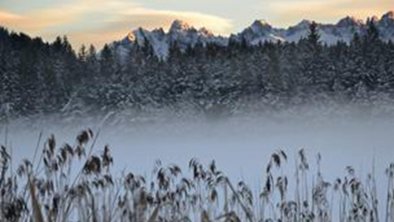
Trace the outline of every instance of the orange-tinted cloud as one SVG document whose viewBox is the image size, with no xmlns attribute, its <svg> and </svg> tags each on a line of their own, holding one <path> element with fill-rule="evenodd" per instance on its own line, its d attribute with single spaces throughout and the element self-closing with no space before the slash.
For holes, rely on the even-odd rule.
<svg viewBox="0 0 394 222">
<path fill-rule="evenodd" d="M 22 31 L 32 35 L 41 36 L 47 40 L 53 40 L 56 35 L 68 35 L 71 42 L 76 47 L 83 43 L 88 44 L 92 43 L 99 47 L 106 43 L 123 38 L 131 30 L 141 26 L 150 29 L 161 27 L 167 29 L 173 20 L 178 19 L 184 20 L 197 28 L 204 26 L 216 33 L 225 35 L 235 31 L 232 20 L 219 16 L 193 11 L 160 10 L 148 8 L 135 2 L 137 0 L 66 0 L 61 4 L 57 1 L 46 8 L 35 9 L 19 14 L 0 8 L 0 24 L 17 31 Z M 276 26 L 287 26 L 292 25 L 303 19 L 315 20 L 321 22 L 335 22 L 344 16 L 349 15 L 364 19 L 368 16 L 379 15 L 393 9 L 392 0 L 275 0 L 246 0 L 238 0 L 236 4 L 242 9 L 245 3 L 251 5 L 254 1 L 257 6 L 253 7 L 264 15 L 266 20 Z M 238 23 L 243 23 L 242 18 L 232 18 Z M 253 21 L 245 21 L 246 26 Z M 245 27 L 237 27 L 238 32 Z M 175 2 L 184 0 L 171 0 Z M 220 7 L 214 10 L 221 10 Z"/>
<path fill-rule="evenodd" d="M 152 29 L 161 27 L 167 31 L 171 24 L 176 19 L 180 19 L 192 25 L 197 28 L 202 27 L 206 27 L 215 33 L 225 35 L 231 32 L 232 28 L 231 24 L 228 20 L 213 16 L 190 12 L 184 12 L 180 13 L 176 12 L 159 12 L 144 12 L 129 14 L 123 16 L 113 21 L 109 22 L 104 26 L 86 31 L 73 32 L 68 35 L 78 43 L 89 44 L 93 43 L 95 46 L 100 46 L 111 41 L 119 40 L 127 35 L 131 31 L 139 27 L 143 27 L 147 29 Z"/>
<path fill-rule="evenodd" d="M 184 20 L 194 26 L 199 27 L 204 26 L 216 33 L 225 34 L 230 33 L 232 26 L 230 20 L 216 16 L 195 12 L 186 12 L 157 10 L 149 9 L 137 4 L 122 0 L 113 1 L 97 0 L 79 0 L 77 4 L 69 4 L 56 7 L 40 9 L 28 12 L 22 16 L 4 11 L 0 11 L 0 24 L 13 29 L 44 37 L 44 39 L 51 40 L 57 35 L 67 34 L 71 42 L 77 47 L 81 44 L 94 44 L 99 47 L 106 43 L 123 38 L 131 30 L 141 26 L 149 29 L 162 27 L 167 29 L 173 20 L 178 19 Z"/>
<path fill-rule="evenodd" d="M 1 10 L 0 11 L 0 21 L 5 21 L 5 22 L 14 20 L 19 19 L 20 19 L 23 17 L 16 14 L 9 12 Z"/>
</svg>

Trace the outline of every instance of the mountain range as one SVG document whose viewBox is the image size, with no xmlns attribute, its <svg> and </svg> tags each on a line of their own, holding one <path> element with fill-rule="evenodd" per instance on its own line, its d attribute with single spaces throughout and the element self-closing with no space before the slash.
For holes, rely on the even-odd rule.
<svg viewBox="0 0 394 222">
<path fill-rule="evenodd" d="M 256 20 L 248 27 L 241 32 L 236 34 L 232 34 L 228 37 L 216 35 L 205 28 L 197 29 L 180 20 L 175 20 L 167 33 L 161 28 L 155 29 L 150 31 L 143 28 L 139 28 L 130 32 L 125 38 L 112 44 L 117 52 L 121 54 L 127 53 L 134 45 L 141 45 L 150 44 L 157 57 L 166 58 L 169 53 L 170 46 L 176 44 L 182 51 L 189 47 L 193 47 L 197 44 L 201 44 L 204 46 L 210 43 L 214 43 L 222 46 L 226 46 L 231 42 L 239 42 L 244 41 L 247 45 L 252 46 L 261 44 L 265 42 L 296 42 L 307 35 L 309 31 L 309 27 L 312 21 L 308 20 L 303 20 L 296 25 L 285 28 L 277 28 L 262 20 Z M 353 37 L 355 33 L 362 35 L 366 32 L 368 26 L 366 21 L 365 21 L 348 16 L 341 19 L 335 24 L 327 24 L 317 23 L 317 27 L 320 35 L 321 42 L 331 46 L 339 41 L 349 43 Z M 375 16 L 367 19 L 375 24 L 379 32 L 381 39 L 385 41 L 394 41 L 394 11 L 389 11 L 379 18 Z"/>
</svg>

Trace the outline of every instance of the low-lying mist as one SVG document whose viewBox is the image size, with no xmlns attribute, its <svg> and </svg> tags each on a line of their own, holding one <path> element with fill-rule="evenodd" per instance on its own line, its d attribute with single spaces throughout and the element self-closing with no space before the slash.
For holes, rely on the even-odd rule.
<svg viewBox="0 0 394 222">
<path fill-rule="evenodd" d="M 394 131 L 394 125 L 392 119 L 367 117 L 363 115 L 307 115 L 302 114 L 277 117 L 267 117 L 253 114 L 214 119 L 202 117 L 178 118 L 169 115 L 163 120 L 159 118 L 148 118 L 141 120 L 119 121 L 118 113 L 111 113 L 104 117 L 98 117 L 87 119 L 60 119 L 52 116 L 40 119 L 11 121 L 8 125 L 7 143 L 11 145 L 15 163 L 24 158 L 33 155 L 40 133 L 42 134 L 41 145 L 53 133 L 59 143 L 67 142 L 72 144 L 75 140 L 75 135 L 83 129 L 89 128 L 100 133 L 94 151 L 99 152 L 107 144 L 111 147 L 117 166 L 149 173 L 151 167 L 155 160 L 159 159 L 164 162 L 182 164 L 186 165 L 191 158 L 197 158 L 203 161 L 216 160 L 217 164 L 226 172 L 236 178 L 259 180 L 263 173 L 263 169 L 272 152 L 282 149 L 294 156 L 299 149 L 304 148 L 314 164 L 318 152 L 323 155 L 322 165 L 325 173 L 332 178 L 343 172 L 346 165 L 351 165 L 360 170 L 366 172 L 372 167 L 372 163 L 375 158 L 376 167 L 382 174 L 384 169 L 394 158 L 394 139 L 392 135 Z M 5 127 L 1 127 L 2 143 L 5 139 Z M 294 167 L 289 163 L 289 167 Z"/>
<path fill-rule="evenodd" d="M 82 130 L 88 128 L 92 129 L 98 137 L 92 153 L 100 155 L 106 144 L 110 147 L 115 164 L 112 171 L 114 175 L 120 175 L 127 171 L 136 172 L 149 178 L 156 160 L 160 160 L 165 164 L 177 164 L 184 170 L 188 169 L 188 163 L 193 157 L 206 164 L 215 159 L 217 167 L 225 173 L 234 182 L 243 181 L 250 185 L 253 191 L 257 193 L 261 192 L 266 174 L 265 170 L 272 153 L 282 150 L 289 156 L 288 161 L 282 167 L 289 176 L 289 188 L 294 187 L 294 170 L 299 149 L 304 149 L 311 167 L 310 181 L 317 177 L 317 155 L 322 154 L 321 170 L 325 180 L 332 182 L 337 178 L 343 178 L 347 172 L 345 168 L 349 165 L 353 167 L 362 180 L 367 179 L 368 173 L 374 172 L 378 187 L 378 198 L 384 201 L 387 189 L 386 184 L 385 170 L 390 163 L 394 161 L 394 139 L 392 135 L 394 131 L 394 121 L 388 117 L 377 117 L 364 112 L 353 112 L 342 114 L 324 114 L 305 109 L 309 111 L 281 115 L 242 114 L 218 118 L 199 116 L 181 117 L 169 114 L 142 118 L 131 119 L 119 113 L 110 113 L 106 115 L 87 118 L 61 118 L 57 116 L 49 116 L 44 118 L 22 119 L 11 120 L 0 129 L 1 142 L 11 148 L 12 164 L 14 168 L 25 158 L 31 159 L 35 154 L 37 143 L 40 151 L 47 138 L 53 133 L 59 146 L 66 142 L 73 145 L 77 134 Z"/>
</svg>

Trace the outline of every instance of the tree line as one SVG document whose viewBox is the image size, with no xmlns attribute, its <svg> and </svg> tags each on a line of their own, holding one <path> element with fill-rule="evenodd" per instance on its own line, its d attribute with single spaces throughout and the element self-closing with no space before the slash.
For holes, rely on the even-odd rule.
<svg viewBox="0 0 394 222">
<path fill-rule="evenodd" d="M 52 113 L 87 113 L 114 110 L 140 110 L 168 108 L 179 109 L 185 106 L 203 112 L 228 113 L 245 108 L 256 107 L 260 109 L 278 109 L 287 106 L 321 103 L 347 104 L 352 103 L 364 106 L 375 105 L 376 101 L 391 103 L 394 97 L 394 44 L 390 41 L 382 41 L 373 22 L 369 22 L 368 31 L 362 35 L 355 34 L 350 43 L 340 42 L 334 45 L 326 45 L 321 42 L 317 26 L 312 22 L 308 35 L 297 42 L 268 42 L 255 46 L 249 46 L 245 41 L 231 42 L 226 46 L 212 44 L 191 46 L 183 50 L 175 44 L 171 45 L 168 58 L 164 60 L 155 56 L 152 46 L 146 38 L 143 45 L 135 44 L 126 55 L 118 53 L 112 45 L 106 45 L 99 52 L 92 46 L 88 47 L 82 46 L 76 53 L 66 37 L 58 37 L 53 43 L 48 43 L 39 38 L 32 38 L 22 33 L 9 32 L 6 28 L 0 28 L 0 110 L 2 115 L 15 116 L 25 116 Z"/>
</svg>

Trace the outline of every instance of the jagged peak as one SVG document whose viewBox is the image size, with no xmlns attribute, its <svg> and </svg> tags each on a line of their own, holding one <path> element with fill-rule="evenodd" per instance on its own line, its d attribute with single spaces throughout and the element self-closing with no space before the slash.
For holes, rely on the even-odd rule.
<svg viewBox="0 0 394 222">
<path fill-rule="evenodd" d="M 203 27 L 199 29 L 199 32 L 207 36 L 214 36 L 213 32 L 204 27 Z"/>
<path fill-rule="evenodd" d="M 375 23 L 379 22 L 379 18 L 377 16 L 374 16 L 367 18 L 367 23 L 370 22 Z"/>
<path fill-rule="evenodd" d="M 218 36 L 209 30 L 203 27 L 197 29 L 186 22 L 178 19 L 173 21 L 169 30 L 165 31 L 161 28 L 150 30 L 146 30 L 142 28 L 137 29 L 129 33 L 122 41 L 123 44 L 134 43 L 143 44 L 145 38 L 157 45 L 161 49 L 167 47 L 166 44 L 178 41 L 182 43 L 185 47 L 189 44 L 193 46 L 197 42 L 219 42 L 224 45 L 232 41 L 241 41 L 243 38 L 251 44 L 267 41 L 283 41 L 296 42 L 302 37 L 309 28 L 313 21 L 304 19 L 297 24 L 283 29 L 276 28 L 272 26 L 264 20 L 255 20 L 250 26 L 246 28 L 240 33 L 232 34 L 228 37 L 224 37 Z M 335 24 L 327 24 L 317 23 L 319 30 L 321 30 L 325 39 L 329 44 L 334 43 L 338 39 L 346 41 L 349 39 L 349 31 L 363 34 L 368 22 L 373 22 L 386 32 L 387 28 L 388 38 L 392 38 L 392 24 L 394 24 L 394 11 L 389 11 L 380 18 L 375 17 L 370 17 L 366 20 L 361 20 L 351 16 L 347 16 L 341 19 Z"/>
<path fill-rule="evenodd" d="M 306 19 L 304 19 L 296 25 L 294 26 L 297 27 L 302 27 L 300 28 L 309 27 L 313 22 L 313 21 Z"/>
<path fill-rule="evenodd" d="M 265 20 L 261 19 L 259 20 L 255 20 L 252 24 L 251 26 L 263 27 L 270 26 L 270 24 Z"/>
<path fill-rule="evenodd" d="M 390 11 L 386 13 L 382 16 L 381 20 L 394 20 L 394 11 Z"/>
<path fill-rule="evenodd" d="M 129 32 L 126 37 L 127 41 L 132 42 L 138 41 L 140 40 L 142 36 L 144 36 L 147 31 L 147 30 L 141 27 L 138 28 L 134 30 Z"/>
<path fill-rule="evenodd" d="M 270 30 L 272 28 L 271 25 L 264 20 L 255 20 L 251 25 L 249 28 L 253 31 L 253 32 L 258 33 L 268 30 Z"/>
<path fill-rule="evenodd" d="M 170 28 L 170 32 L 172 32 L 182 30 L 188 30 L 192 28 L 187 22 L 177 19 L 175 20 L 174 20 Z"/>
<path fill-rule="evenodd" d="M 161 28 L 157 28 L 151 31 L 154 32 L 164 34 L 165 33 L 163 28 L 159 27 Z"/>
<path fill-rule="evenodd" d="M 141 27 L 138 28 L 131 32 L 135 35 L 143 35 L 147 32 L 149 32 L 149 31 Z"/>
<path fill-rule="evenodd" d="M 341 27 L 348 26 L 355 26 L 363 24 L 363 21 L 352 16 L 346 16 L 346 17 L 338 21 L 337 25 Z"/>
</svg>

